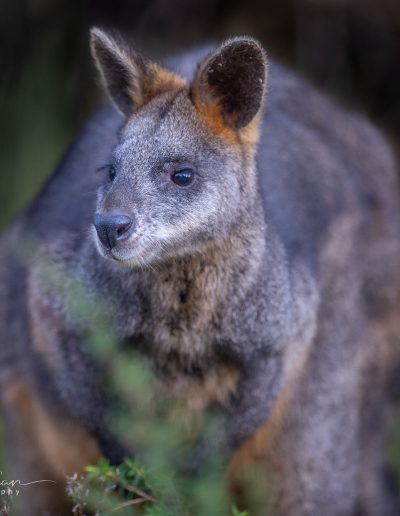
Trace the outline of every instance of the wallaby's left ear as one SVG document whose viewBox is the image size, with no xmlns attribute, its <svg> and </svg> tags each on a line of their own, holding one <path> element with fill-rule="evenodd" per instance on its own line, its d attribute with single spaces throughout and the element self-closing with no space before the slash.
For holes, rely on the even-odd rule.
<svg viewBox="0 0 400 516">
<path fill-rule="evenodd" d="M 199 112 L 210 118 L 220 117 L 223 125 L 232 130 L 238 130 L 243 128 L 251 122 L 261 108 L 265 90 L 267 69 L 265 52 L 259 43 L 251 38 L 242 37 L 229 40 L 208 57 L 200 64 L 196 75 L 191 87 L 191 94 L 192 100 Z"/>
</svg>

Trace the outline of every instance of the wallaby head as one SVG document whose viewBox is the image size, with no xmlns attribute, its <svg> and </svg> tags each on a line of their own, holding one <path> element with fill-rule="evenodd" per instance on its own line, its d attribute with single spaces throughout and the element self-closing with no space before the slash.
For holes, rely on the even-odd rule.
<svg viewBox="0 0 400 516">
<path fill-rule="evenodd" d="M 134 266 L 143 265 L 203 249 L 211 242 L 224 240 L 243 218 L 249 216 L 255 203 L 256 191 L 254 152 L 258 137 L 258 125 L 264 96 L 266 79 L 266 57 L 260 44 L 251 38 L 237 38 L 229 40 L 204 59 L 199 65 L 192 83 L 188 84 L 183 78 L 143 57 L 121 40 L 98 29 L 93 29 L 91 35 L 92 52 L 106 89 L 117 108 L 126 119 L 110 163 L 104 165 L 104 183 L 99 191 L 94 235 L 99 252 L 104 256 Z"/>
</svg>

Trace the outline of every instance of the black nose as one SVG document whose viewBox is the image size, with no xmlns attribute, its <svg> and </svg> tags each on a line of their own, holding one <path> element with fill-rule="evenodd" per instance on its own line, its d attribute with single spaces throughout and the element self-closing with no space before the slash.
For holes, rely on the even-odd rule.
<svg viewBox="0 0 400 516">
<path fill-rule="evenodd" d="M 102 215 L 96 214 L 94 220 L 94 224 L 99 238 L 103 245 L 109 249 L 111 249 L 120 241 L 124 239 L 128 236 L 128 231 L 132 225 L 132 219 L 125 215 Z"/>
</svg>

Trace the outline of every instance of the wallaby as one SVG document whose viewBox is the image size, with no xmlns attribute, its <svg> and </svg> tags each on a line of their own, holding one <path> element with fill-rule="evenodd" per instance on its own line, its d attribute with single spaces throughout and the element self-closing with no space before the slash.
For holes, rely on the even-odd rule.
<svg viewBox="0 0 400 516">
<path fill-rule="evenodd" d="M 217 405 L 225 422 L 223 436 L 194 446 L 194 463 L 210 448 L 222 445 L 230 450 L 229 472 L 233 483 L 253 460 L 269 470 L 273 515 L 398 515 L 397 499 L 387 488 L 383 448 L 388 410 L 395 397 L 395 382 L 400 362 L 400 204 L 398 175 L 394 156 L 381 135 L 365 120 L 333 103 L 292 72 L 268 58 L 258 41 L 248 37 L 231 38 L 216 49 L 197 49 L 170 61 L 168 69 L 146 59 L 118 36 L 96 28 L 91 31 L 91 49 L 103 83 L 117 110 L 108 108 L 98 113 L 86 126 L 36 200 L 12 224 L 1 240 L 0 276 L 1 394 L 10 465 L 23 480 L 57 479 L 58 485 L 27 488 L 25 514 L 69 513 L 62 492 L 63 478 L 104 455 L 117 464 L 126 453 L 107 427 L 105 396 L 100 387 L 101 370 L 83 343 L 91 320 L 77 322 L 70 315 L 70 295 L 46 280 L 46 264 L 72 274 L 92 297 L 105 299 L 118 341 L 128 342 L 151 360 L 155 371 L 172 396 L 182 396 L 202 410 Z"/>
</svg>

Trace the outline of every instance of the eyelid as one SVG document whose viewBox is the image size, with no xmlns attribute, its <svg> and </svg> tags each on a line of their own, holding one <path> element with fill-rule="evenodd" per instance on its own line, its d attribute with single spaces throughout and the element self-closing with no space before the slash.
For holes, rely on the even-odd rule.
<svg viewBox="0 0 400 516">
<path fill-rule="evenodd" d="M 167 172 L 177 171 L 178 170 L 185 168 L 189 168 L 195 170 L 196 166 L 189 161 L 187 161 L 180 159 L 172 159 L 162 163 L 162 169 Z"/>
<path fill-rule="evenodd" d="M 196 173 L 196 171 L 193 167 L 185 165 L 181 165 L 183 166 L 179 166 L 171 171 L 173 172 L 171 173 L 175 173 L 183 171 L 188 170 L 194 173 Z"/>
<path fill-rule="evenodd" d="M 188 169 L 193 172 L 196 176 L 202 177 L 202 175 L 200 171 L 196 166 L 189 162 L 179 161 L 172 161 L 164 164 L 164 171 L 168 173 L 171 177 L 174 173 Z"/>
<path fill-rule="evenodd" d="M 96 172 L 100 172 L 104 170 L 106 170 L 113 166 L 115 168 L 111 163 L 107 163 L 107 164 L 101 166 L 96 169 Z"/>
<path fill-rule="evenodd" d="M 176 170 L 186 168 L 194 169 L 195 167 L 195 165 L 189 161 L 177 160 L 178 161 L 174 161 L 170 162 L 170 165 L 176 169 Z"/>
</svg>

